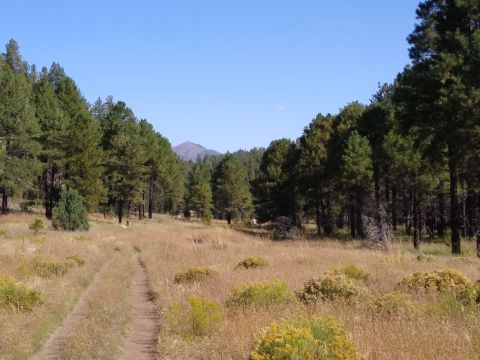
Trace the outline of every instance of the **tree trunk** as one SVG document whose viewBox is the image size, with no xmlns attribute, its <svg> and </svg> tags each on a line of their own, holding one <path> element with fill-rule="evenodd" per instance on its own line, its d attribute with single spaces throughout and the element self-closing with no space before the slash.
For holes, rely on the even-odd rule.
<svg viewBox="0 0 480 360">
<path fill-rule="evenodd" d="M 330 235 L 333 233 L 332 218 L 331 220 L 332 214 L 330 196 L 329 197 L 327 193 L 326 202 L 326 216 L 324 219 L 324 230 L 325 234 Z"/>
<path fill-rule="evenodd" d="M 438 199 L 439 217 L 437 225 L 437 235 L 442 238 L 445 236 L 446 224 L 446 211 L 445 198 L 445 194 L 441 192 L 438 195 Z"/>
<path fill-rule="evenodd" d="M 413 231 L 413 244 L 415 249 L 419 250 L 420 248 L 421 237 L 422 229 L 421 204 L 420 198 L 418 193 L 416 189 L 415 188 L 413 195 Z"/>
<path fill-rule="evenodd" d="M 466 214 L 467 220 L 467 235 L 470 239 L 474 237 L 475 235 L 475 216 L 476 208 L 475 210 L 476 204 L 476 195 L 473 191 L 472 189 L 472 185 L 469 183 L 467 183 L 467 191 L 466 208 L 467 216 Z"/>
<path fill-rule="evenodd" d="M 120 224 L 122 223 L 123 217 L 123 202 L 119 202 L 118 207 L 118 219 Z"/>
<path fill-rule="evenodd" d="M 365 239 L 365 233 L 363 221 L 363 192 L 360 188 L 356 193 L 356 224 L 356 231 L 360 239 Z"/>
<path fill-rule="evenodd" d="M 8 213 L 8 197 L 7 190 L 5 189 L 3 189 L 2 198 L 2 204 L 1 213 L 5 215 L 6 214 Z"/>
<path fill-rule="evenodd" d="M 350 197 L 350 206 L 349 204 L 350 209 L 349 218 L 350 222 L 350 226 L 351 238 L 356 238 L 356 224 L 355 219 L 356 217 L 355 204 L 352 194 Z"/>
<path fill-rule="evenodd" d="M 232 213 L 231 211 L 227 211 L 226 215 L 226 219 L 229 226 L 230 225 L 232 221 Z"/>
<path fill-rule="evenodd" d="M 461 254 L 461 242 L 459 230 L 459 209 L 458 204 L 457 181 L 457 163 L 455 157 L 451 152 L 451 149 L 449 149 L 449 159 L 448 163 L 449 167 L 450 187 L 450 216 L 451 238 L 452 254 Z"/>
<path fill-rule="evenodd" d="M 374 212 L 375 216 L 375 220 L 378 226 L 380 224 L 382 219 L 381 219 L 380 198 L 380 181 L 378 172 L 377 168 L 375 171 L 374 169 L 374 192 L 375 208 Z"/>
<path fill-rule="evenodd" d="M 398 223 L 397 216 L 397 210 L 396 212 L 397 204 L 397 194 L 396 187 L 394 186 L 392 186 L 391 190 L 392 194 L 391 213 L 392 222 L 393 230 L 396 231 L 397 229 L 397 221 Z"/>
<path fill-rule="evenodd" d="M 132 202 L 128 201 L 127 212 L 127 218 L 126 225 L 129 226 L 130 214 L 131 207 L 131 203 Z"/>
<path fill-rule="evenodd" d="M 316 202 L 316 221 L 317 231 L 317 235 L 321 235 L 321 208 L 320 210 L 321 204 L 320 206 L 321 201 L 319 197 L 317 197 Z"/>
</svg>

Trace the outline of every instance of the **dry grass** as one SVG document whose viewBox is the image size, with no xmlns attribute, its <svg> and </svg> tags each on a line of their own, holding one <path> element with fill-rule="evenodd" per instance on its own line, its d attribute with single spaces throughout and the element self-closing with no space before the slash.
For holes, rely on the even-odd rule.
<svg viewBox="0 0 480 360">
<path fill-rule="evenodd" d="M 465 255 L 453 258 L 444 244 L 423 245 L 423 257 L 411 250 L 411 244 L 396 242 L 390 254 L 361 248 L 357 242 L 341 242 L 332 240 L 277 242 L 253 237 L 219 224 L 209 227 L 197 223 L 179 222 L 167 217 L 156 218 L 152 221 L 133 222 L 128 230 L 103 220 L 94 223 L 90 231 L 82 234 L 46 231 L 41 235 L 46 241 L 33 241 L 28 226 L 34 218 L 16 215 L 11 221 L 3 219 L 0 225 L 0 275 L 20 280 L 43 294 L 45 302 L 28 313 L 0 310 L 0 359 L 25 359 L 41 345 L 72 307 L 97 270 L 110 259 L 115 259 L 100 275 L 104 281 L 93 293 L 88 316 L 80 322 L 63 355 L 67 359 L 114 358 L 124 338 L 131 308 L 130 285 L 132 274 L 132 256 L 140 256 L 148 272 L 159 317 L 158 359 L 248 359 L 255 333 L 275 321 L 293 319 L 306 314 L 335 317 L 344 327 L 355 343 L 360 354 L 371 360 L 390 359 L 408 360 L 417 359 L 477 359 L 480 352 L 480 314 L 478 308 L 462 309 L 446 302 L 434 304 L 432 298 L 414 296 L 413 300 L 420 310 L 415 315 L 385 311 L 374 313 L 372 303 L 319 302 L 307 305 L 297 300 L 287 303 L 262 306 L 225 307 L 225 317 L 217 329 L 207 336 L 190 338 L 178 334 L 165 319 L 172 304 L 185 302 L 190 298 L 206 299 L 225 305 L 231 292 L 238 284 L 277 279 L 285 282 L 292 291 L 301 290 L 307 280 L 316 278 L 333 269 L 354 265 L 370 274 L 366 283 L 372 298 L 397 291 L 397 283 L 406 276 L 415 272 L 450 268 L 458 271 L 474 282 L 480 278 L 480 261 L 476 259 L 473 245 L 464 241 Z M 40 255 L 58 262 L 76 254 L 86 261 L 84 265 L 71 267 L 66 275 L 49 278 L 26 277 L 18 272 L 18 265 L 26 258 Z M 174 284 L 175 274 L 188 268 L 210 268 L 219 275 L 209 281 Z M 239 262 L 250 257 L 260 257 L 268 261 L 268 266 L 246 271 L 234 269 Z"/>
<path fill-rule="evenodd" d="M 27 313 L 5 309 L 0 309 L 0 359 L 26 359 L 38 350 L 42 344 L 46 341 L 72 308 L 97 271 L 114 253 L 114 247 L 120 237 L 116 229 L 112 230 L 99 226 L 94 226 L 88 234 L 93 240 L 89 242 L 85 242 L 74 240 L 78 233 L 46 231 L 42 236 L 46 241 L 38 242 L 32 235 L 27 225 L 33 221 L 34 216 L 19 215 L 1 216 L 0 231 L 8 236 L 0 236 L 0 275 L 15 279 L 42 293 L 43 303 L 34 307 L 32 311 Z M 45 257 L 59 263 L 63 263 L 67 257 L 75 254 L 85 260 L 85 264 L 81 266 L 70 267 L 65 275 L 43 278 L 37 275 L 21 271 L 18 265 L 35 257 Z"/>
<path fill-rule="evenodd" d="M 131 315 L 133 304 L 131 289 L 131 283 L 135 270 L 133 251 L 118 254 L 98 275 L 99 279 L 89 298 L 87 315 L 78 323 L 74 333 L 66 340 L 64 350 L 61 354 L 61 359 L 117 359 L 119 355 L 119 349 L 125 337 L 127 328 Z"/>
<path fill-rule="evenodd" d="M 391 254 L 361 248 L 357 242 L 344 243 L 324 240 L 314 241 L 276 242 L 250 237 L 224 227 L 205 227 L 195 224 L 169 222 L 165 220 L 160 228 L 157 224 L 147 225 L 137 229 L 141 235 L 135 243 L 140 248 L 156 295 L 156 300 L 161 316 L 165 314 L 171 304 L 189 297 L 207 298 L 225 304 L 232 289 L 240 283 L 274 279 L 285 281 L 292 290 L 300 290 L 308 279 L 315 278 L 334 268 L 340 268 L 354 264 L 371 274 L 368 281 L 369 290 L 372 296 L 394 292 L 400 279 L 413 272 L 449 268 L 455 269 L 474 281 L 479 277 L 480 262 L 474 256 L 454 257 L 448 254 L 448 248 L 443 244 L 431 244 L 424 247 L 430 261 L 417 261 L 418 254 L 410 250 L 410 244 L 396 243 Z M 450 313 L 448 309 L 439 308 L 438 313 L 446 313 L 441 317 L 422 313 L 417 316 L 392 316 L 372 313 L 372 307 L 365 304 L 350 305 L 330 302 L 321 302 L 309 307 L 297 301 L 287 304 L 280 304 L 267 307 L 247 307 L 228 310 L 226 319 L 218 332 L 201 340 L 189 341 L 177 335 L 162 321 L 159 337 L 159 359 L 248 359 L 253 343 L 253 335 L 272 322 L 284 319 L 294 319 L 303 314 L 332 315 L 343 324 L 354 341 L 360 353 L 369 359 L 478 359 L 480 318 L 478 310 Z M 204 267 L 216 270 L 219 275 L 214 281 L 198 284 L 185 285 L 173 284 L 175 273 L 189 267 Z M 268 260 L 270 266 L 252 271 L 235 271 L 235 265 L 245 258 L 259 256 Z M 209 244 L 216 241 L 221 241 L 227 245 L 221 249 L 212 248 Z M 193 243 L 191 239 L 200 236 L 204 239 L 201 244 Z M 468 249 L 474 245 L 465 243 Z"/>
</svg>

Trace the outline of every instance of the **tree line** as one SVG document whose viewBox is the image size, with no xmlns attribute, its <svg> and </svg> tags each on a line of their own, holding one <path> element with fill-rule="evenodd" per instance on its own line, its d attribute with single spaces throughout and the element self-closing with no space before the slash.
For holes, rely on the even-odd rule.
<svg viewBox="0 0 480 360">
<path fill-rule="evenodd" d="M 265 149 L 256 149 L 219 156 L 209 156 L 196 162 L 184 163 L 175 156 L 167 139 L 158 134 L 146 120 L 138 120 L 125 103 L 109 97 L 89 105 L 73 81 L 57 63 L 38 72 L 34 66 L 23 61 L 15 41 L 10 41 L 0 59 L 0 192 L 2 196 L 2 213 L 7 211 L 9 197 L 21 195 L 27 204 L 32 199 L 42 199 L 47 217 L 51 217 L 62 187 L 77 189 L 89 210 L 115 214 L 121 222 L 134 208 L 140 218 L 155 211 L 190 214 L 194 212 L 208 222 L 213 217 L 226 219 L 229 223 L 236 218 L 248 219 L 252 214 L 261 221 L 272 220 L 279 216 L 291 217 L 300 228 L 308 219 L 315 219 L 318 235 L 332 235 L 339 229 L 348 228 L 352 238 L 366 238 L 367 223 L 388 224 L 394 229 L 401 228 L 412 237 L 416 249 L 423 240 L 450 236 L 452 253 L 461 253 L 461 237 L 476 238 L 480 255 L 480 177 L 478 136 L 480 128 L 480 4 L 476 1 L 444 0 L 425 0 L 417 8 L 417 24 L 408 38 L 411 62 L 388 84 L 380 85 L 368 104 L 351 102 L 334 114 L 318 114 L 295 141 L 284 139 L 275 140 Z"/>
<path fill-rule="evenodd" d="M 1 213 L 9 211 L 9 199 L 15 196 L 23 199 L 21 205 L 25 210 L 39 199 L 43 202 L 46 217 L 51 218 L 63 187 L 74 189 L 80 193 L 89 212 L 101 211 L 105 214 L 115 214 L 122 223 L 125 211 L 128 215 L 133 208 L 137 211 L 140 218 L 147 216 L 151 218 L 154 211 L 176 211 L 183 203 L 185 169 L 184 165 L 173 152 L 167 139 L 155 131 L 145 119 L 138 120 L 131 109 L 122 101 L 115 102 L 110 96 L 104 100 L 99 99 L 91 106 L 83 96 L 73 80 L 58 63 L 53 63 L 49 70 L 44 66 L 38 73 L 35 66 L 23 61 L 17 42 L 12 39 L 7 43 L 5 52 L 0 57 L 0 193 L 2 197 Z"/>
<path fill-rule="evenodd" d="M 345 106 L 336 114 L 318 114 L 304 130 L 302 136 L 295 141 L 283 139 L 273 141 L 265 151 L 259 164 L 259 172 L 248 184 L 252 196 L 255 215 L 262 221 L 273 219 L 278 216 L 290 216 L 300 227 L 307 218 L 315 218 L 318 234 L 332 235 L 337 229 L 349 226 L 351 238 L 363 238 L 367 237 L 365 220 L 372 219 L 374 224 L 388 223 L 395 229 L 401 225 L 412 237 L 415 248 L 419 247 L 422 239 L 442 238 L 450 235 L 452 253 L 461 254 L 461 237 L 477 238 L 477 251 L 480 257 L 480 219 L 479 214 L 480 196 L 480 149 L 478 139 L 480 128 L 480 4 L 476 1 L 442 0 L 428 0 L 420 3 L 417 9 L 417 24 L 408 38 L 411 63 L 402 70 L 391 84 L 381 84 L 367 105 L 353 102 Z M 208 173 L 208 162 L 198 163 L 190 174 L 191 206 L 196 207 L 201 200 L 195 198 L 194 184 L 211 182 L 215 207 L 243 212 L 251 205 L 241 191 L 237 194 L 230 190 L 230 197 L 224 195 L 226 188 L 239 186 L 234 180 L 247 179 L 246 174 L 237 170 L 239 161 L 229 154 L 213 172 Z M 218 174 L 227 169 L 237 173 L 230 182 L 218 181 Z M 211 207 L 208 201 L 204 203 L 204 209 Z"/>
</svg>

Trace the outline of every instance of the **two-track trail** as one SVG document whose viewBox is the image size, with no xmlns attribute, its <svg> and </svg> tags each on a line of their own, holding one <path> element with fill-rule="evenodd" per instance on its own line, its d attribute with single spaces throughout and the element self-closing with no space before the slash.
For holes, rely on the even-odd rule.
<svg viewBox="0 0 480 360">
<path fill-rule="evenodd" d="M 134 303 L 133 314 L 126 340 L 122 348 L 123 359 L 128 360 L 146 360 L 155 358 L 157 337 L 158 336 L 157 325 L 155 318 L 155 311 L 153 302 L 151 301 L 150 290 L 147 272 L 143 264 L 138 259 L 137 266 L 137 272 L 133 281 L 133 293 Z"/>
<path fill-rule="evenodd" d="M 140 260 L 135 261 L 137 265 L 136 273 L 132 282 L 133 307 L 133 311 L 126 338 L 119 355 L 126 360 L 144 360 L 155 359 L 155 351 L 158 332 L 155 317 L 154 305 L 150 298 L 150 290 L 147 272 Z M 70 336 L 74 335 L 77 326 L 89 313 L 90 300 L 96 288 L 101 285 L 100 281 L 102 271 L 109 265 L 105 264 L 96 274 L 90 285 L 83 293 L 75 306 L 45 344 L 32 358 L 34 360 L 48 360 L 61 359 L 64 352 L 67 341 Z M 122 271 L 121 266 L 117 271 Z"/>
</svg>

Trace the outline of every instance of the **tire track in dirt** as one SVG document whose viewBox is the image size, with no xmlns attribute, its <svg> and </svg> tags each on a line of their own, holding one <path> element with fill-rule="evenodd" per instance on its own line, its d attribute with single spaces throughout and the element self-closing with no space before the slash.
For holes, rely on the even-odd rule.
<svg viewBox="0 0 480 360">
<path fill-rule="evenodd" d="M 137 263 L 137 272 L 134 278 L 132 287 L 134 304 L 133 309 L 133 314 L 126 340 L 122 348 L 122 358 L 125 360 L 147 360 L 155 358 L 158 332 L 157 325 L 155 318 L 155 308 L 150 296 L 150 289 L 148 277 L 146 270 L 144 266 L 139 259 Z"/>
<path fill-rule="evenodd" d="M 32 358 L 32 360 L 51 360 L 60 359 L 60 357 L 66 341 L 74 332 L 79 322 L 88 314 L 89 306 L 89 299 L 91 294 L 99 282 L 100 274 L 112 260 L 111 260 L 102 266 L 100 270 L 96 272 L 93 279 L 87 289 L 82 294 L 71 312 L 67 316 L 59 327 L 55 331 L 48 340 L 42 347 Z"/>
</svg>

